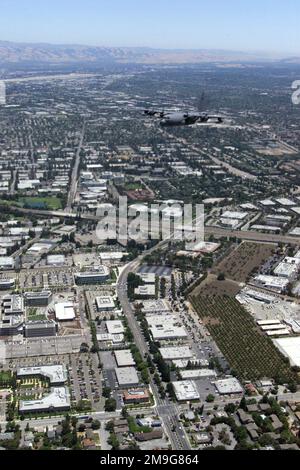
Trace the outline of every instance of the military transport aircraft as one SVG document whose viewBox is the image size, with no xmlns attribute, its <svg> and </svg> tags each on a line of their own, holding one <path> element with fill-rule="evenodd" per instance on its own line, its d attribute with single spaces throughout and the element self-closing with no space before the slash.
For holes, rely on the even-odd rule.
<svg viewBox="0 0 300 470">
<path fill-rule="evenodd" d="M 209 114 L 205 110 L 209 102 L 209 100 L 205 92 L 203 91 L 198 99 L 196 104 L 197 110 L 192 112 L 188 111 L 181 112 L 175 111 L 160 111 L 152 109 L 148 109 L 144 110 L 144 114 L 150 117 L 156 117 L 160 119 L 160 123 L 162 127 L 173 126 L 177 126 L 192 125 L 196 123 L 206 123 L 212 121 L 218 123 L 222 123 L 225 119 L 220 115 Z"/>
<path fill-rule="evenodd" d="M 215 121 L 218 123 L 222 123 L 224 119 L 222 116 L 218 115 L 209 114 L 205 112 L 170 112 L 150 110 L 144 110 L 144 113 L 148 116 L 153 117 L 157 117 L 161 120 L 160 125 L 164 127 L 171 126 L 176 126 L 191 125 L 197 123 L 206 123 L 210 121 Z"/>
</svg>

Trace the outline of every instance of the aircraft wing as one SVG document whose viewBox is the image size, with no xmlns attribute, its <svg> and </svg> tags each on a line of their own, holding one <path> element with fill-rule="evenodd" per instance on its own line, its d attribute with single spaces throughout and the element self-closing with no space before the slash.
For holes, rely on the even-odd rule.
<svg viewBox="0 0 300 470">
<path fill-rule="evenodd" d="M 144 114 L 148 116 L 155 117 L 156 117 L 156 116 L 161 118 L 165 117 L 165 112 L 161 111 L 152 110 L 150 109 L 146 109 L 145 111 L 144 109 Z"/>
<path fill-rule="evenodd" d="M 219 122 L 220 123 L 224 121 L 224 117 L 220 115 L 213 114 L 201 113 L 198 117 L 198 122 L 201 122 L 205 123 L 209 121 L 210 120 L 215 120 Z"/>
</svg>

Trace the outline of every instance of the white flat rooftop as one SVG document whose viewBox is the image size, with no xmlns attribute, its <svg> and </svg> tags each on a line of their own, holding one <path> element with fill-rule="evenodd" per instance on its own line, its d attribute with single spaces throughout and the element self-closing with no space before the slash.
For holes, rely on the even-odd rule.
<svg viewBox="0 0 300 470">
<path fill-rule="evenodd" d="M 267 199 L 260 201 L 260 204 L 264 206 L 274 206 L 275 204 L 272 200 L 268 199 Z"/>
<path fill-rule="evenodd" d="M 214 370 L 207 368 L 209 369 L 196 369 L 184 370 L 180 372 L 181 377 L 183 380 L 186 379 L 193 379 L 209 377 L 216 377 L 216 373 Z"/>
<path fill-rule="evenodd" d="M 274 325 L 281 325 L 281 321 L 277 319 L 269 319 L 265 320 L 258 320 L 257 323 L 259 326 Z"/>
<path fill-rule="evenodd" d="M 115 358 L 117 363 L 118 367 L 130 366 L 134 366 L 136 364 L 135 363 L 134 359 L 130 350 L 129 349 L 127 350 L 118 350 L 114 351 Z"/>
<path fill-rule="evenodd" d="M 231 211 L 227 211 L 222 214 L 222 218 L 236 219 L 241 220 L 242 220 L 248 216 L 248 214 L 247 212 Z"/>
<path fill-rule="evenodd" d="M 55 313 L 56 319 L 60 321 L 73 320 L 75 317 L 75 313 L 74 306 L 72 302 L 60 302 L 55 305 Z"/>
<path fill-rule="evenodd" d="M 98 310 L 114 309 L 115 305 L 113 298 L 110 296 L 97 296 L 96 298 L 96 302 Z"/>
<path fill-rule="evenodd" d="M 275 199 L 277 203 L 283 206 L 295 206 L 296 204 L 293 200 L 286 198 L 282 197 L 284 198 L 281 198 Z"/>
<path fill-rule="evenodd" d="M 269 275 L 259 275 L 254 278 L 254 280 L 259 282 L 260 283 L 264 284 L 265 287 L 275 288 L 279 288 L 284 289 L 289 283 L 288 279 Z"/>
<path fill-rule="evenodd" d="M 290 235 L 295 236 L 300 236 L 300 227 L 297 227 L 295 228 L 289 232 Z"/>
<path fill-rule="evenodd" d="M 26 367 L 22 367 L 17 370 L 17 376 L 28 376 L 41 375 L 46 377 L 50 380 L 50 384 L 53 383 L 63 383 L 67 380 L 67 376 L 66 369 L 64 365 L 43 365 L 45 366 Z"/>
<path fill-rule="evenodd" d="M 37 400 L 21 400 L 19 406 L 19 410 L 24 412 L 25 411 L 29 412 L 32 411 L 47 410 L 50 408 L 58 409 L 63 408 L 70 408 L 70 398 L 68 390 L 66 387 L 56 387 L 52 388 L 50 393 L 41 399 Z"/>
<path fill-rule="evenodd" d="M 138 275 L 146 284 L 148 283 L 152 284 L 155 283 L 156 276 L 155 273 L 138 273 Z"/>
<path fill-rule="evenodd" d="M 164 360 L 169 360 L 184 359 L 188 359 L 193 357 L 193 353 L 189 346 L 171 346 L 169 347 L 163 347 L 159 349 L 160 352 Z"/>
<path fill-rule="evenodd" d="M 289 358 L 291 366 L 295 366 L 300 367 L 300 336 L 295 337 L 281 338 L 280 338 L 272 340 L 277 347 L 285 356 Z"/>
<path fill-rule="evenodd" d="M 166 312 L 171 310 L 169 305 L 166 301 L 162 299 L 157 299 L 159 300 L 144 300 L 142 301 L 143 305 L 143 311 L 145 314 L 150 313 L 159 313 Z"/>
<path fill-rule="evenodd" d="M 128 386 L 137 385 L 139 384 L 139 380 L 136 369 L 133 367 L 119 367 L 115 369 L 115 371 L 118 383 L 121 386 Z"/>
<path fill-rule="evenodd" d="M 127 255 L 127 253 L 123 252 L 102 252 L 99 254 L 102 261 L 114 260 L 118 260 L 122 259 L 122 257 Z"/>
<path fill-rule="evenodd" d="M 189 249 L 193 251 L 197 251 L 207 253 L 211 253 L 217 250 L 220 246 L 220 244 L 218 243 L 209 242 L 201 241 L 202 242 L 195 243 L 195 245 L 190 248 Z"/>
<path fill-rule="evenodd" d="M 156 289 L 154 284 L 147 284 L 145 285 L 141 285 L 137 287 L 136 287 L 134 291 L 135 295 L 144 296 L 155 296 L 156 292 Z"/>
<path fill-rule="evenodd" d="M 106 327 L 109 334 L 119 334 L 124 333 L 124 327 L 121 321 L 119 320 L 109 320 L 107 321 L 106 322 Z"/>
<path fill-rule="evenodd" d="M 48 255 L 47 258 L 47 264 L 50 265 L 63 265 L 65 262 L 65 255 L 59 254 L 55 254 L 57 255 Z"/>
<path fill-rule="evenodd" d="M 281 227 L 267 225 L 263 225 L 259 224 L 257 225 L 253 225 L 252 224 L 251 229 L 256 230 L 263 230 L 270 231 L 274 232 L 281 231 Z"/>
<path fill-rule="evenodd" d="M 151 332 L 154 340 L 159 339 L 164 339 L 181 338 L 185 338 L 188 336 L 187 332 L 183 326 L 177 326 L 172 322 L 166 322 L 160 325 L 154 325 L 150 327 Z"/>
<path fill-rule="evenodd" d="M 98 333 L 97 336 L 97 341 L 108 341 L 114 343 L 122 343 L 124 340 L 124 335 L 122 334 L 116 334 L 102 333 Z"/>
<path fill-rule="evenodd" d="M 237 379 L 233 377 L 227 379 L 219 380 L 215 382 L 215 385 L 217 389 L 220 394 L 231 394 L 242 393 L 243 389 L 241 385 Z"/>
<path fill-rule="evenodd" d="M 267 336 L 271 337 L 274 336 L 288 336 L 290 335 L 290 331 L 286 328 L 281 328 L 283 329 L 274 330 L 270 330 L 266 331 Z"/>
<path fill-rule="evenodd" d="M 191 380 L 185 380 L 181 381 L 177 381 L 173 382 L 174 391 L 177 399 L 179 401 L 199 400 L 200 399 L 200 395 L 197 389 L 195 382 Z"/>
</svg>

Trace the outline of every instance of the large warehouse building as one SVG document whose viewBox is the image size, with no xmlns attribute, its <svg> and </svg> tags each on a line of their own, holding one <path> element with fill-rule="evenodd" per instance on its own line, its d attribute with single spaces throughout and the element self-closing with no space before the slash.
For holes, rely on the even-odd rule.
<svg viewBox="0 0 300 470">
<path fill-rule="evenodd" d="M 118 383 L 120 387 L 130 387 L 135 386 L 139 384 L 139 379 L 135 368 L 133 367 L 120 367 L 115 369 L 115 371 Z"/>
<path fill-rule="evenodd" d="M 60 321 L 70 321 L 74 320 L 75 316 L 74 304 L 71 302 L 60 302 L 56 304 L 55 305 L 55 315 L 57 320 Z"/>
<path fill-rule="evenodd" d="M 296 337 L 278 338 L 273 340 L 273 341 L 276 346 L 290 361 L 291 366 L 295 366 L 300 367 L 300 336 L 294 336 Z"/>
<path fill-rule="evenodd" d="M 128 348 L 128 350 L 115 350 L 114 353 L 115 357 L 118 367 L 122 367 L 135 366 L 135 362 L 131 352 Z"/>
<path fill-rule="evenodd" d="M 190 347 L 188 346 L 171 346 L 169 347 L 163 347 L 159 349 L 160 352 L 164 360 L 168 360 L 170 361 L 178 359 L 188 359 L 193 358 L 193 353 Z"/>
</svg>

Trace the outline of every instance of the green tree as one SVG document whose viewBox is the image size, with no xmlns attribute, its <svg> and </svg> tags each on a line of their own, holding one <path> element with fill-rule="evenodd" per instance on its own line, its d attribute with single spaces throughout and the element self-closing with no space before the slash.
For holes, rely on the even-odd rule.
<svg viewBox="0 0 300 470">
<path fill-rule="evenodd" d="M 106 412 L 111 412 L 116 410 L 116 406 L 117 404 L 115 399 L 113 398 L 110 398 L 106 399 L 104 408 Z"/>
<path fill-rule="evenodd" d="M 110 398 L 111 394 L 111 388 L 109 387 L 104 387 L 102 391 L 102 393 L 103 397 L 108 398 Z"/>
<path fill-rule="evenodd" d="M 216 397 L 212 394 L 208 394 L 206 398 L 206 402 L 211 403 L 209 402 L 214 402 L 215 398 Z"/>
<path fill-rule="evenodd" d="M 96 430 L 100 429 L 101 425 L 100 421 L 98 420 L 93 420 L 91 424 L 91 428 L 94 430 Z"/>
<path fill-rule="evenodd" d="M 105 426 L 105 429 L 110 432 L 113 432 L 114 430 L 114 422 L 115 421 L 111 420 L 107 422 Z"/>
</svg>

